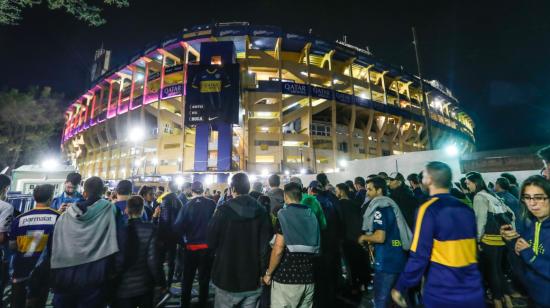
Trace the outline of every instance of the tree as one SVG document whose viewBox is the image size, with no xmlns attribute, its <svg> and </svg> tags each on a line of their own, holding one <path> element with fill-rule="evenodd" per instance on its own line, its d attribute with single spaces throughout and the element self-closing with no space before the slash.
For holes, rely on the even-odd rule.
<svg viewBox="0 0 550 308">
<path fill-rule="evenodd" d="M 99 26 L 105 23 L 105 19 L 101 16 L 102 10 L 100 7 L 88 3 L 84 0 L 46 0 L 49 9 L 54 10 L 59 9 L 63 9 L 68 13 L 85 22 L 91 26 Z M 22 9 L 42 4 L 43 0 L 0 0 L 0 25 L 17 25 L 22 16 Z M 119 8 L 128 6 L 129 4 L 128 0 L 103 0 L 103 4 L 107 6 L 114 6 Z"/>
<path fill-rule="evenodd" d="M 63 97 L 59 94 L 53 94 L 49 87 L 40 88 L 34 87 L 26 92 L 21 92 L 15 89 L 0 91 L 0 171 L 7 166 L 13 169 L 23 164 L 34 163 L 53 148 L 57 152 L 62 127 L 63 117 L 60 107 Z"/>
</svg>

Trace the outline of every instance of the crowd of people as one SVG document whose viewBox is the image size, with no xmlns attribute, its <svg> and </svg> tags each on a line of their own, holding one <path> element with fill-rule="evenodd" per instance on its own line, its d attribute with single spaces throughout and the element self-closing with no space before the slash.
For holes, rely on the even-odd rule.
<svg viewBox="0 0 550 308">
<path fill-rule="evenodd" d="M 359 307 L 419 306 L 430 307 L 513 307 L 513 297 L 525 297 L 532 307 L 550 307 L 550 221 L 550 150 L 549 146 L 539 152 L 545 166 L 540 175 L 533 175 L 520 184 L 512 174 L 504 173 L 490 186 L 479 172 L 471 172 L 455 183 L 449 166 L 441 162 L 430 162 L 418 173 L 407 175 L 381 172 L 333 185 L 323 172 L 305 186 L 298 177 L 291 177 L 283 186 L 278 175 L 270 175 L 266 183 L 251 182 L 245 173 L 234 174 L 226 191 L 210 191 L 199 181 L 179 185 L 169 182 L 167 188 L 147 186 L 135 187 L 131 181 L 121 179 L 113 191 L 108 191 L 102 179 L 96 176 L 83 180 L 78 173 L 68 174 L 62 194 L 54 197 L 54 186 L 46 184 L 37 186 L 33 192 L 36 207 L 25 213 L 14 213 L 14 208 L 4 201 L 11 183 L 9 176 L 0 175 L 0 243 L 6 246 L 1 267 L 3 292 L 8 280 L 11 287 L 10 307 L 44 307 L 51 291 L 53 307 L 160 307 L 171 295 L 171 285 L 181 281 L 181 307 L 190 307 L 194 280 L 198 282 L 198 307 L 208 307 L 210 285 L 215 286 L 214 307 L 338 307 L 337 296 L 342 294 L 356 299 Z"/>
</svg>

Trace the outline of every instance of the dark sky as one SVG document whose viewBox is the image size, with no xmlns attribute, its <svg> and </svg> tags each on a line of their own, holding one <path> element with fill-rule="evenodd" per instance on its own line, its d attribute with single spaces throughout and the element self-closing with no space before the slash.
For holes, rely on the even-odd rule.
<svg viewBox="0 0 550 308">
<path fill-rule="evenodd" d="M 61 11 L 48 11 L 44 5 L 24 10 L 24 18 L 19 26 L 0 26 L 0 57 L 3 61 L 0 86 L 26 88 L 30 85 L 49 85 L 69 98 L 73 98 L 83 93 L 88 85 L 89 73 L 94 51 L 102 44 L 113 52 L 113 67 L 124 63 L 147 45 L 189 26 L 217 21 L 248 21 L 254 24 L 281 25 L 285 31 L 307 32 L 310 27 L 313 33 L 331 41 L 346 34 L 350 43 L 360 47 L 369 46 L 376 56 L 390 63 L 404 66 L 409 72 L 417 72 L 411 40 L 411 26 L 415 24 L 419 38 L 424 76 L 429 79 L 437 79 L 452 90 L 466 111 L 473 117 L 476 124 L 477 148 L 483 150 L 546 144 L 550 143 L 550 101 L 544 94 L 550 85 L 550 3 L 546 1 L 361 1 L 285 1 L 281 0 L 233 1 L 131 1 L 131 7 L 121 9 L 109 8 L 104 11 L 108 24 L 96 28 L 90 27 Z"/>
</svg>

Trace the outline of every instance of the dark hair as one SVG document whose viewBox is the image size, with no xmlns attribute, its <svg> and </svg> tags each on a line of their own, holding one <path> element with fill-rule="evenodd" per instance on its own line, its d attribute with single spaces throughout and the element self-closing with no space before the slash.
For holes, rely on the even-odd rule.
<svg viewBox="0 0 550 308">
<path fill-rule="evenodd" d="M 501 177 L 496 180 L 495 184 L 500 186 L 503 190 L 509 191 L 510 189 L 510 184 L 509 180 L 503 177 Z"/>
<path fill-rule="evenodd" d="M 541 159 L 546 161 L 546 162 L 550 164 L 550 146 L 546 146 L 538 151 L 537 154 Z"/>
<path fill-rule="evenodd" d="M 387 193 L 388 189 L 386 181 L 381 177 L 375 177 L 368 180 L 367 179 L 367 184 L 371 183 L 373 185 L 376 190 L 381 189 L 384 196 L 388 194 Z"/>
<path fill-rule="evenodd" d="M 11 185 L 11 181 L 10 177 L 4 174 L 0 174 L 0 192 L 4 190 L 7 187 Z"/>
<path fill-rule="evenodd" d="M 300 202 L 302 197 L 302 186 L 294 182 L 290 182 L 284 186 L 284 194 L 291 200 Z"/>
<path fill-rule="evenodd" d="M 490 191 L 487 186 L 481 174 L 477 172 L 470 172 L 466 174 L 466 179 L 471 182 L 475 184 L 475 191 L 470 192 L 475 194 L 483 190 L 489 193 L 490 193 Z"/>
<path fill-rule="evenodd" d="M 452 172 L 450 167 L 445 163 L 437 161 L 432 161 L 427 164 L 425 168 L 431 177 L 433 183 L 437 188 L 441 188 L 450 189 L 452 186 Z"/>
<path fill-rule="evenodd" d="M 260 195 L 257 200 L 265 209 L 267 213 L 271 213 L 271 200 L 268 196 L 264 195 Z"/>
<path fill-rule="evenodd" d="M 177 185 L 176 181 L 169 181 L 168 183 L 168 187 L 171 193 L 172 192 L 176 192 L 178 189 L 178 183 Z"/>
<path fill-rule="evenodd" d="M 140 196 L 131 196 L 127 201 L 127 207 L 128 215 L 141 215 L 144 205 L 144 199 Z"/>
<path fill-rule="evenodd" d="M 460 180 L 460 188 L 462 188 L 464 190 L 469 190 L 466 184 L 466 179 L 467 178 L 463 177 Z"/>
<path fill-rule="evenodd" d="M 321 185 L 323 188 L 323 190 L 325 186 L 329 184 L 329 181 L 327 175 L 324 173 L 319 173 L 318 175 L 317 173 L 316 179 Z"/>
<path fill-rule="evenodd" d="M 419 178 L 418 174 L 414 173 L 412 173 L 407 176 L 407 180 L 413 183 L 414 184 L 420 184 Z"/>
<path fill-rule="evenodd" d="M 509 180 L 510 185 L 517 185 L 517 180 L 515 176 L 510 173 L 502 173 L 500 176 Z"/>
<path fill-rule="evenodd" d="M 273 175 L 269 176 L 268 181 L 270 187 L 279 187 L 280 185 L 280 179 L 279 175 L 275 174 L 271 174 Z"/>
<path fill-rule="evenodd" d="M 423 181 L 423 176 L 424 178 L 423 171 L 420 171 L 418 174 L 419 183 L 422 183 Z"/>
<path fill-rule="evenodd" d="M 84 183 L 84 191 L 88 193 L 88 198 L 99 198 L 102 196 L 104 185 L 103 181 L 100 177 L 95 176 L 88 178 Z"/>
<path fill-rule="evenodd" d="M 376 174 L 371 174 L 367 176 L 367 180 L 370 179 L 375 178 L 373 177 L 378 177 L 378 175 Z"/>
<path fill-rule="evenodd" d="M 127 196 L 125 195 L 130 195 L 132 192 L 133 185 L 131 181 L 127 180 L 121 180 L 117 185 L 116 190 L 117 194 Z"/>
<path fill-rule="evenodd" d="M 258 181 L 257 181 L 253 183 L 252 188 L 253 191 L 261 192 L 263 187 L 262 183 Z"/>
<path fill-rule="evenodd" d="M 550 183 L 547 179 L 542 176 L 538 175 L 534 175 L 529 177 L 522 183 L 522 185 L 520 191 L 520 196 L 521 198 L 524 194 L 525 190 L 527 186 L 535 186 L 541 188 L 547 196 L 548 197 L 550 197 Z M 523 201 L 522 203 L 522 216 L 525 217 L 533 217 L 533 215 L 528 211 L 527 207 Z"/>
<path fill-rule="evenodd" d="M 165 190 L 164 186 L 158 186 L 157 189 L 158 192 L 160 192 L 164 193 L 165 191 Z"/>
<path fill-rule="evenodd" d="M 80 184 L 82 180 L 82 176 L 78 173 L 74 172 L 72 172 L 68 174 L 66 178 L 66 182 L 70 182 L 71 183 L 75 186 L 81 185 Z"/>
<path fill-rule="evenodd" d="M 149 193 L 153 193 L 154 195 L 154 187 L 145 185 L 141 187 L 138 193 L 138 195 L 144 198 Z"/>
<path fill-rule="evenodd" d="M 350 191 L 348 185 L 344 183 L 340 183 L 336 185 L 336 188 L 341 191 L 348 196 Z"/>
<path fill-rule="evenodd" d="M 231 178 L 231 182 L 230 187 L 232 187 L 235 191 L 237 193 L 240 195 L 244 195 L 249 193 L 250 189 L 250 184 L 248 176 L 244 173 L 237 173 Z"/>
<path fill-rule="evenodd" d="M 388 174 L 385 172 L 379 172 L 378 175 L 380 177 L 384 178 L 384 179 L 388 177 Z"/>
<path fill-rule="evenodd" d="M 364 187 L 366 183 L 365 179 L 362 177 L 359 176 L 354 179 L 354 184 L 356 184 L 362 187 Z"/>
<path fill-rule="evenodd" d="M 49 184 L 43 184 L 35 187 L 33 191 L 33 196 L 34 200 L 38 203 L 45 203 L 49 201 L 53 198 L 55 188 L 53 185 Z"/>
</svg>

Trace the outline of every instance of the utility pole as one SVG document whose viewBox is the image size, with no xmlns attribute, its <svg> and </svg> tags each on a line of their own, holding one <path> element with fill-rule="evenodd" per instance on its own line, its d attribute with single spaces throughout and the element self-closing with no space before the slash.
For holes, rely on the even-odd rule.
<svg viewBox="0 0 550 308">
<path fill-rule="evenodd" d="M 424 90 L 424 83 L 421 71 L 421 65 L 420 58 L 418 50 L 418 42 L 415 29 L 416 28 L 412 27 L 413 43 L 415 51 L 416 59 L 417 64 L 418 76 L 420 80 L 420 89 L 422 96 L 422 108 L 424 112 L 424 120 L 427 134 L 428 138 L 428 149 L 431 150 L 433 149 L 433 142 L 431 128 L 431 119 L 428 102 L 427 101 L 427 96 Z"/>
</svg>

